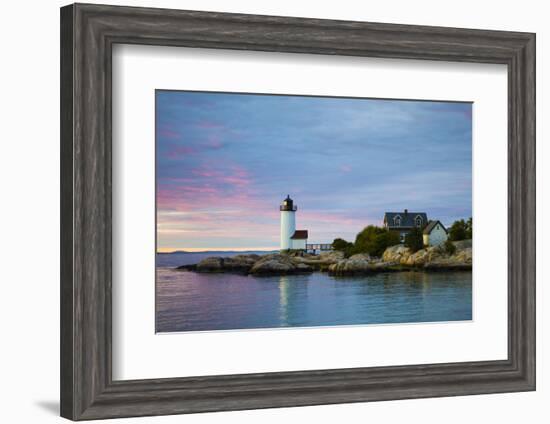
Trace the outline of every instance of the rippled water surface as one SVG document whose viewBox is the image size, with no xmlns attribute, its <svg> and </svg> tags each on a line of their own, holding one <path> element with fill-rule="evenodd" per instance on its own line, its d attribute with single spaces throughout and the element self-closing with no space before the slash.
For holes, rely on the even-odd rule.
<svg viewBox="0 0 550 424">
<path fill-rule="evenodd" d="M 158 332 L 192 331 L 342 325 L 472 320 L 472 272 L 431 273 L 417 272 L 384 273 L 360 277 L 332 277 L 324 273 L 294 276 L 256 277 L 231 274 L 203 274 L 173 270 L 174 264 L 195 263 L 199 258 L 193 255 L 177 258 L 161 255 L 157 262 L 156 308 L 156 328 Z"/>
</svg>

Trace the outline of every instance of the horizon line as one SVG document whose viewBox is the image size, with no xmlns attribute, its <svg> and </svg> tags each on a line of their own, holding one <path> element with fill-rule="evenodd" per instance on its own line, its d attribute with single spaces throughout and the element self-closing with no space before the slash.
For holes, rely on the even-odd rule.
<svg viewBox="0 0 550 424">
<path fill-rule="evenodd" d="M 260 251 L 269 251 L 280 250 L 280 247 L 237 247 L 231 248 L 225 247 L 215 248 L 217 247 L 205 248 L 170 248 L 158 248 L 155 253 L 165 253 L 184 252 L 195 253 L 215 251 L 222 252 Z"/>
</svg>

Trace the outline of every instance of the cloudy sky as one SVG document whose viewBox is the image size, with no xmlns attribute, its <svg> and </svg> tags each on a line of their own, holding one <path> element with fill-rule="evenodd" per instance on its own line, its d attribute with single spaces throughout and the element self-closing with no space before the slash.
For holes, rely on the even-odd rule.
<svg viewBox="0 0 550 424">
<path fill-rule="evenodd" d="M 381 225 L 384 212 L 404 210 L 427 213 L 429 219 L 439 219 L 445 224 L 471 216 L 472 176 L 472 124 L 471 103 L 457 103 L 210 93 L 202 92 L 156 91 L 157 246 L 159 251 L 186 250 L 218 250 L 277 249 L 279 244 L 279 204 L 289 193 L 298 206 L 297 229 L 309 229 L 309 242 L 330 242 L 337 236 L 353 241 L 357 233 L 368 224 Z"/>
</svg>

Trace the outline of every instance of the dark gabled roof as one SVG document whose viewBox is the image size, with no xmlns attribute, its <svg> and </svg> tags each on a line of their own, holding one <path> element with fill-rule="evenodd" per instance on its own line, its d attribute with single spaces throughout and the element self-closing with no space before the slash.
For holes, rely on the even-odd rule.
<svg viewBox="0 0 550 424">
<path fill-rule="evenodd" d="M 291 235 L 291 239 L 307 239 L 308 237 L 308 230 L 296 230 L 292 236 Z"/>
<path fill-rule="evenodd" d="M 421 217 L 424 225 L 428 222 L 427 214 L 424 212 L 417 212 L 403 211 L 401 212 L 386 212 L 384 215 L 384 223 L 387 223 L 389 227 L 400 228 L 415 227 L 416 225 L 415 220 L 417 216 Z M 401 225 L 398 227 L 394 225 L 394 217 L 401 216 Z"/>
<path fill-rule="evenodd" d="M 423 233 L 424 234 L 430 234 L 433 229 L 435 228 L 436 224 L 440 224 L 444 231 L 447 233 L 447 231 L 444 225 L 438 220 L 433 220 L 428 223 L 428 225 L 424 228 Z"/>
</svg>

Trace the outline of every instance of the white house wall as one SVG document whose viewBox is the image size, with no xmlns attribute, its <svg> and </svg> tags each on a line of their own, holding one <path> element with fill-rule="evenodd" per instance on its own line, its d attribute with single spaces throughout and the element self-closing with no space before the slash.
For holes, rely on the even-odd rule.
<svg viewBox="0 0 550 424">
<path fill-rule="evenodd" d="M 434 228 L 429 235 L 424 234 L 424 244 L 432 246 L 442 245 L 447 239 L 447 234 L 440 224 L 437 224 Z"/>
<path fill-rule="evenodd" d="M 306 239 L 293 239 L 295 240 L 291 240 L 292 245 L 291 249 L 296 249 L 305 250 L 306 248 Z"/>
</svg>

